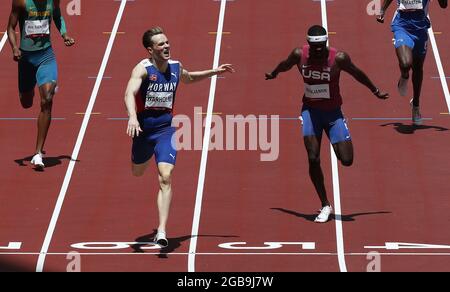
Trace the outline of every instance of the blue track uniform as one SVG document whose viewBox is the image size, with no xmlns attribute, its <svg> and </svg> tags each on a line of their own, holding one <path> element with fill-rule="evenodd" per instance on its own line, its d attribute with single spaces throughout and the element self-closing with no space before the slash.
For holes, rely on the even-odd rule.
<svg viewBox="0 0 450 292">
<path fill-rule="evenodd" d="M 175 129 L 172 125 L 174 103 L 177 89 L 179 84 L 181 71 L 180 62 L 170 60 L 167 72 L 160 72 L 147 58 L 140 63 L 147 69 L 147 75 L 141 86 L 140 90 L 136 97 L 136 101 L 138 117 L 139 122 L 143 131 L 139 136 L 133 138 L 132 155 L 132 161 L 136 164 L 141 164 L 147 162 L 155 154 L 156 163 L 167 163 L 175 165 L 177 153 L 173 138 L 175 133 Z"/>
<path fill-rule="evenodd" d="M 414 55 L 424 56 L 427 52 L 428 36 L 428 30 L 431 26 L 431 24 L 428 15 L 430 0 L 397 0 L 397 5 L 398 7 L 391 25 L 394 36 L 394 43 L 395 49 L 404 45 L 413 50 Z"/>
</svg>

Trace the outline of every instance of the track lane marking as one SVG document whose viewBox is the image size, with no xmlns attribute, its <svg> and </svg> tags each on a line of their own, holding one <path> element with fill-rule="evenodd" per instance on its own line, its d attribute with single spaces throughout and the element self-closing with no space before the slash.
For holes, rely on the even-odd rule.
<svg viewBox="0 0 450 292">
<path fill-rule="evenodd" d="M 210 91 L 209 96 L 207 113 L 206 117 L 205 130 L 199 175 L 194 213 L 191 233 L 192 237 L 190 241 L 188 261 L 188 272 L 195 272 L 195 258 L 197 246 L 197 239 L 199 228 L 202 204 L 205 180 L 207 161 L 209 149 L 209 145 L 211 132 L 214 103 L 217 80 L 217 76 L 213 76 L 211 79 Z M 215 51 L 214 55 L 213 68 L 217 68 L 219 65 L 220 53 L 223 33 L 223 27 L 227 0 L 221 0 L 220 10 L 218 22 L 218 27 L 216 36 Z"/>
<path fill-rule="evenodd" d="M 78 156 L 89 122 L 90 118 L 100 87 L 112 49 L 115 39 L 127 1 L 125 0 L 121 0 L 121 2 L 111 35 L 104 55 L 96 82 L 89 101 L 75 146 L 72 154 L 72 158 L 69 164 L 56 204 L 39 256 L 36 268 L 36 272 L 42 272 L 44 267 L 45 260 L 57 223 L 68 188 Z"/>
<path fill-rule="evenodd" d="M 343 230 L 341 214 L 342 214 L 341 207 L 340 193 L 339 176 L 337 158 L 334 152 L 333 146 L 330 143 L 330 147 L 332 166 L 333 187 L 334 199 L 334 205 L 336 233 L 336 237 L 338 257 L 339 267 L 341 272 L 347 272 L 345 257 L 344 241 L 343 236 Z M 322 25 L 328 32 L 328 28 L 327 9 L 326 0 L 321 0 L 321 9 L 322 21 Z"/>
<path fill-rule="evenodd" d="M 445 73 L 436 41 L 435 34 L 432 27 L 430 27 L 429 31 L 429 35 L 430 41 L 432 45 L 433 52 L 439 74 L 440 79 L 448 110 L 449 110 L 450 113 L 450 95 L 449 88 L 447 83 L 447 79 Z"/>
</svg>

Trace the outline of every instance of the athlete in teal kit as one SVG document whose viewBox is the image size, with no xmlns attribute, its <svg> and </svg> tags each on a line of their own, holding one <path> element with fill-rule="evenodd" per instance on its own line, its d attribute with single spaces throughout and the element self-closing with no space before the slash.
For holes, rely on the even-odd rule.
<svg viewBox="0 0 450 292">
<path fill-rule="evenodd" d="M 169 41 L 161 28 L 155 27 L 146 32 L 143 37 L 143 44 L 151 57 L 140 62 L 134 69 L 125 94 L 125 102 L 129 117 L 127 134 L 133 138 L 132 153 L 132 173 L 136 176 L 142 176 L 148 166 L 150 158 L 155 155 L 159 177 L 160 188 L 157 200 L 159 212 L 159 226 L 154 242 L 163 247 L 168 245 L 166 233 L 166 228 L 172 196 L 171 180 L 176 160 L 177 152 L 172 140 L 175 130 L 171 125 L 176 93 L 180 80 L 184 83 L 190 83 L 227 72 L 234 72 L 233 67 L 229 64 L 222 65 L 215 69 L 198 72 L 189 72 L 177 61 L 171 60 L 170 47 Z"/>
<path fill-rule="evenodd" d="M 41 110 L 38 119 L 38 130 L 35 154 L 30 162 L 39 169 L 44 169 L 43 156 L 43 149 L 51 121 L 51 116 L 53 101 L 57 84 L 57 66 L 55 56 L 51 44 L 50 36 L 52 19 L 54 21 L 57 28 L 60 32 L 66 46 L 71 46 L 75 43 L 74 39 L 68 36 L 64 19 L 61 14 L 60 5 L 60 0 L 12 0 L 12 7 L 7 30 L 9 42 L 13 51 L 14 60 L 18 62 L 19 83 L 20 101 L 23 108 L 29 108 L 33 105 L 34 90 L 37 83 L 41 99 Z M 17 44 L 15 32 L 18 23 L 20 27 L 20 48 Z"/>
</svg>

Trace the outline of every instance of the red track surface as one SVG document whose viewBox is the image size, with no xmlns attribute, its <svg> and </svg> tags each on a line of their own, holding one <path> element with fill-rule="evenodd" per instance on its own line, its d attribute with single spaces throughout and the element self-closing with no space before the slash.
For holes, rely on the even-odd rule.
<svg viewBox="0 0 450 292">
<path fill-rule="evenodd" d="M 358 120 L 354 118 L 407 118 L 410 114 L 408 99 L 399 98 L 395 87 L 398 71 L 388 23 L 381 25 L 366 14 L 366 4 L 344 1 L 328 2 L 328 23 L 332 36 L 331 45 L 348 52 L 356 63 L 381 87 L 391 93 L 391 99 L 381 102 L 344 73 L 342 80 L 344 107 L 355 144 L 355 164 L 350 168 L 339 168 L 346 266 L 349 271 L 365 271 L 368 263 L 366 252 L 395 253 L 381 256 L 382 271 L 450 271 L 445 249 L 383 250 L 364 246 L 384 246 L 386 242 L 396 242 L 450 245 L 448 206 L 450 157 L 447 153 L 450 124 L 447 107 L 440 82 L 431 48 L 426 62 L 422 113 L 429 119 L 422 128 L 411 131 L 409 120 Z M 182 61 L 187 70 L 210 68 L 213 58 L 216 32 L 220 2 L 205 0 L 137 1 L 127 3 L 120 26 L 115 42 L 95 105 L 88 127 L 45 262 L 44 271 L 66 271 L 66 254 L 71 251 L 82 252 L 82 271 L 188 271 L 188 257 L 201 151 L 180 151 L 174 181 L 174 198 L 169 228 L 170 248 L 162 251 L 151 250 L 141 253 L 132 248 L 113 250 L 80 250 L 70 245 L 85 242 L 148 242 L 157 223 L 156 205 L 157 177 L 153 168 L 140 180 L 130 176 L 130 141 L 125 134 L 126 121 L 110 119 L 124 117 L 123 93 L 133 66 L 147 55 L 140 44 L 141 33 L 153 25 L 162 25 L 171 40 L 173 57 Z M 209 153 L 195 264 L 195 271 L 339 271 L 336 242 L 335 220 L 321 226 L 311 222 L 319 205 L 310 180 L 299 122 L 295 120 L 280 120 L 280 156 L 275 162 L 260 162 L 260 151 L 213 151 Z M 120 2 L 107 0 L 83 1 L 82 16 L 66 17 L 70 31 L 77 41 L 75 48 L 65 49 L 55 33 L 53 39 L 60 71 L 60 89 L 55 102 L 54 117 L 65 119 L 53 121 L 46 147 L 49 167 L 43 172 L 34 172 L 25 158 L 32 153 L 35 141 L 35 121 L 0 121 L 1 154 L 0 192 L 1 196 L 0 247 L 12 242 L 23 242 L 20 250 L 0 250 L 0 271 L 34 270 L 79 131 L 83 116 L 75 114 L 85 111 L 96 79 L 88 79 L 97 75 L 109 37 Z M 321 24 L 320 2 L 287 0 L 275 1 L 238 0 L 227 3 L 223 36 L 220 62 L 233 63 L 238 72 L 218 81 L 214 111 L 227 115 L 278 115 L 285 118 L 299 116 L 302 85 L 295 69 L 274 81 L 264 81 L 264 74 L 295 47 L 304 44 L 304 33 L 311 24 Z M 10 47 L 6 45 L 0 53 L 0 118 L 37 117 L 38 106 L 29 111 L 21 110 L 17 96 L 16 65 L 11 59 Z M 193 106 L 207 108 L 209 81 L 181 87 L 177 101 L 176 112 L 194 118 Z M 448 11 L 440 10 L 434 2 L 431 13 L 437 40 L 445 70 L 449 69 Z M 270 250 L 227 250 L 217 245 L 228 242 L 247 242 L 248 246 L 261 247 L 266 242 L 315 242 L 316 250 L 303 250 L 297 245 Z M 333 198 L 330 153 L 324 138 L 322 158 L 329 196 Z M 10 3 L 0 3 L 0 19 L 7 19 Z"/>
</svg>

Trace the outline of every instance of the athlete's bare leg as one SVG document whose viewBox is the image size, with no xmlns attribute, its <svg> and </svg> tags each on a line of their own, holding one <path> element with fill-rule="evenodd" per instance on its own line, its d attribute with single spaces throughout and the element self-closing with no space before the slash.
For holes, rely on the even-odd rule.
<svg viewBox="0 0 450 292">
<path fill-rule="evenodd" d="M 143 175 L 148 167 L 149 163 L 149 161 L 146 162 L 141 164 L 136 164 L 132 163 L 132 174 L 137 177 L 139 177 Z"/>
<path fill-rule="evenodd" d="M 172 173 L 174 169 L 174 165 L 166 163 L 159 163 L 158 165 L 159 181 L 160 189 L 158 193 L 158 197 L 157 201 L 159 212 L 159 219 L 160 223 L 159 224 L 158 231 L 165 232 L 169 214 L 172 196 L 172 188 L 171 184 L 172 178 Z"/>
<path fill-rule="evenodd" d="M 36 146 L 36 153 L 42 153 L 45 142 L 51 122 L 53 99 L 55 92 L 57 84 L 52 82 L 53 83 L 47 83 L 41 86 L 40 86 L 39 90 L 41 98 L 41 110 L 38 119 L 38 132 Z"/>
<path fill-rule="evenodd" d="M 413 64 L 412 68 L 413 72 L 412 77 L 413 87 L 414 93 L 413 102 L 413 106 L 418 107 L 420 104 L 420 98 L 423 80 L 423 68 L 425 60 L 425 56 L 414 56 Z"/>
<path fill-rule="evenodd" d="M 333 144 L 333 148 L 336 155 L 341 164 L 348 167 L 352 165 L 354 156 L 353 150 L 353 146 L 352 141 L 344 141 L 337 143 Z"/>
<path fill-rule="evenodd" d="M 396 49 L 397 57 L 398 57 L 399 65 L 401 73 L 401 77 L 404 79 L 409 79 L 410 73 L 411 68 L 412 70 L 413 64 L 413 54 L 412 49 L 404 45 Z"/>
<path fill-rule="evenodd" d="M 308 154 L 309 168 L 309 174 L 318 195 L 322 203 L 322 207 L 329 206 L 330 204 L 328 200 L 324 183 L 324 176 L 321 168 L 320 161 L 321 137 L 311 136 L 307 136 L 309 137 L 304 137 L 304 143 Z"/>
<path fill-rule="evenodd" d="M 20 101 L 23 108 L 26 109 L 31 108 L 33 104 L 34 94 L 34 88 L 33 90 L 26 92 L 20 93 Z"/>
</svg>

